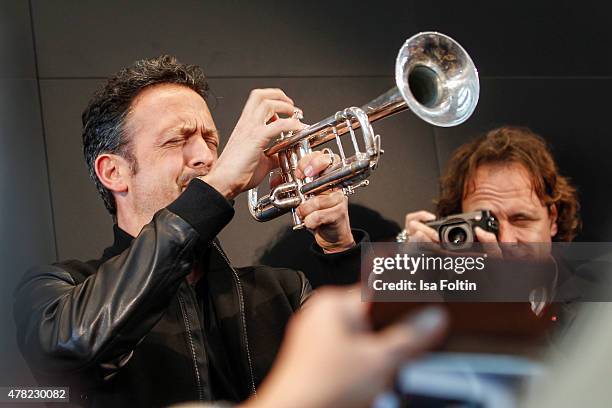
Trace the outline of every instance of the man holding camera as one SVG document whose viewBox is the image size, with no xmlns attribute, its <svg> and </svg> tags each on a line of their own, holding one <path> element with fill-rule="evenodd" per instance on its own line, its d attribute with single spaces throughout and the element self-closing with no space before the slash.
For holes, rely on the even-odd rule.
<svg viewBox="0 0 612 408">
<path fill-rule="evenodd" d="M 557 166 L 544 140 L 527 128 L 513 127 L 500 127 L 459 147 L 451 157 L 445 173 L 441 178 L 440 193 L 436 210 L 438 217 L 428 211 L 419 211 L 407 214 L 403 239 L 410 242 L 429 242 L 440 243 L 446 248 L 460 248 L 469 244 L 461 240 L 477 241 L 483 244 L 482 250 L 497 258 L 514 257 L 538 260 L 552 260 L 555 273 L 549 284 L 552 293 L 537 287 L 532 292 L 531 308 L 533 312 L 539 315 L 545 305 L 554 299 L 577 300 L 583 295 L 580 282 L 570 266 L 551 258 L 552 241 L 571 242 L 580 228 L 579 207 L 576 191 L 567 178 L 559 174 Z M 461 228 L 452 227 L 459 234 L 449 233 L 449 219 L 463 219 Z M 571 316 L 562 325 L 567 325 L 576 313 L 572 310 L 561 310 L 567 316 Z"/>
<path fill-rule="evenodd" d="M 543 139 L 527 128 L 511 127 L 500 127 L 459 147 L 451 157 L 445 173 L 441 178 L 440 195 L 437 201 L 436 213 L 439 218 L 457 214 L 488 210 L 496 217 L 498 226 L 497 235 L 493 230 L 475 226 L 474 232 L 478 242 L 495 244 L 499 242 L 511 244 L 532 243 L 545 244 L 554 241 L 572 241 L 580 227 L 579 208 L 576 191 L 567 178 L 561 175 L 553 158 Z M 428 211 L 418 211 L 407 214 L 405 218 L 405 228 L 409 242 L 440 242 L 439 232 L 427 224 L 438 217 Z"/>
</svg>

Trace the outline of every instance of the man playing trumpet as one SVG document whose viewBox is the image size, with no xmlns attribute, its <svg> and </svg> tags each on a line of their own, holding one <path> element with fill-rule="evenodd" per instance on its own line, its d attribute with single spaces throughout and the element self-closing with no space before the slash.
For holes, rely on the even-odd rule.
<svg viewBox="0 0 612 408">
<path fill-rule="evenodd" d="M 89 172 L 115 223 L 113 245 L 105 249 L 100 259 L 84 262 L 73 260 L 36 268 L 27 273 L 16 291 L 15 315 L 19 346 L 32 371 L 41 384 L 70 386 L 73 403 L 98 406 L 163 406 L 187 400 L 216 400 L 241 401 L 255 393 L 278 351 L 288 319 L 308 299 L 311 288 L 301 272 L 262 266 L 234 269 L 216 237 L 233 217 L 233 198 L 260 183 L 277 162 L 262 152 L 279 133 L 300 130 L 305 125 L 291 117 L 297 109 L 292 99 L 279 89 L 253 90 L 223 152 L 218 156 L 219 136 L 207 104 L 208 84 L 200 67 L 181 64 L 174 57 L 164 56 L 138 62 L 119 72 L 97 91 L 82 115 L 84 152 Z M 318 247 L 320 268 L 331 268 L 333 273 L 359 275 L 360 249 L 368 237 L 351 232 L 345 195 L 335 190 L 306 201 L 297 209 L 306 226 L 313 231 Z M 297 170 L 307 176 L 317 175 L 329 166 L 330 157 L 318 151 L 301 158 Z"/>
</svg>

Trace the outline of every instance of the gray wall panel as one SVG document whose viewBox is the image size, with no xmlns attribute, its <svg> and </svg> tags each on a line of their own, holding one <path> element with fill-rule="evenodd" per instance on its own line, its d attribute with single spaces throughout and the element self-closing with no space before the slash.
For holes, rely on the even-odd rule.
<svg viewBox="0 0 612 408">
<path fill-rule="evenodd" d="M 32 30 L 30 22 L 29 1 L 0 0 L 0 56 L 2 56 L 2 63 L 0 63 L 0 78 L 19 78 L 36 79 L 36 72 L 33 41 L 32 40 Z"/>
<path fill-rule="evenodd" d="M 12 315 L 13 290 L 25 272 L 34 265 L 48 263 L 55 260 L 55 244 L 44 147 L 40 117 L 37 85 L 35 80 L 4 80 L 0 81 L 0 190 L 2 194 L 0 201 L 0 261 L 3 265 L 2 284 L 0 288 L 0 326 L 2 330 L 0 337 L 0 359 L 2 366 L 0 373 L 0 384 L 30 384 L 32 380 L 17 350 L 14 326 Z"/>
<path fill-rule="evenodd" d="M 394 59 L 403 40 L 414 31 L 414 15 L 404 3 L 398 8 L 391 6 L 397 2 L 385 0 L 375 9 L 366 4 L 354 3 L 347 7 L 345 2 L 328 2 L 324 5 L 316 2 L 303 2 L 299 4 L 284 1 L 250 2 L 245 1 L 207 2 L 195 0 L 181 0 L 173 3 L 142 1 L 123 2 L 118 0 L 100 2 L 65 0 L 53 2 L 33 1 L 36 33 L 39 38 L 38 51 L 41 77 L 88 77 L 109 75 L 127 62 L 164 53 L 171 53 L 204 66 L 210 76 L 271 76 L 392 74 Z"/>
<path fill-rule="evenodd" d="M 56 232 L 59 259 L 75 258 L 80 259 L 90 259 L 99 257 L 103 248 L 112 242 L 112 220 L 88 175 L 82 151 L 81 126 L 81 114 L 94 90 L 102 82 L 94 80 L 41 80 L 41 91 L 46 131 L 50 178 L 56 221 Z"/>
<path fill-rule="evenodd" d="M 612 34 L 608 28 L 609 5 L 604 2 L 584 1 L 578 5 L 572 1 L 534 1 L 494 2 L 489 1 L 455 2 L 428 2 L 417 0 L 362 2 L 329 1 L 299 3 L 283 1 L 250 2 L 246 1 L 207 2 L 195 0 L 179 0 L 171 3 L 140 0 L 127 2 L 116 0 L 101 2 L 69 0 L 33 0 L 41 76 L 46 77 L 87 77 L 108 75 L 128 61 L 167 52 L 203 65 L 212 76 L 300 76 L 389 75 L 398 49 L 404 39 L 421 30 L 435 30 L 447 33 L 461 42 L 477 61 L 483 76 L 565 76 L 586 75 L 609 76 L 612 71 L 612 54 L 600 51 L 599 45 L 612 41 Z"/>
<path fill-rule="evenodd" d="M 482 76 L 610 76 L 612 72 L 612 55 L 599 51 L 599 44 L 607 44 L 612 38 L 612 33 L 609 28 L 610 3 L 593 0 L 577 2 L 572 0 L 500 1 L 477 0 L 468 2 L 452 1 L 437 2 L 415 1 L 413 11 L 418 22 L 418 30 L 434 29 L 448 34 L 459 40 L 472 56 Z"/>
<path fill-rule="evenodd" d="M 50 201 L 43 132 L 41 121 L 39 98 L 28 2 L 1 0 L 0 5 L 0 190 L 0 260 L 3 267 L 2 280 L 0 287 L 0 385 L 29 385 L 35 383 L 18 350 L 12 312 L 13 291 L 23 274 L 34 265 L 52 262 L 56 256 L 54 237 L 52 208 Z"/>
</svg>

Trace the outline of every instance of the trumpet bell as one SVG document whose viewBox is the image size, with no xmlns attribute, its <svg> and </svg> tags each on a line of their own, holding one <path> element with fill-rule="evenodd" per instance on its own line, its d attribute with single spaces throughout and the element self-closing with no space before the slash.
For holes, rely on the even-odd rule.
<svg viewBox="0 0 612 408">
<path fill-rule="evenodd" d="M 423 120 L 436 126 L 447 127 L 459 125 L 467 120 L 472 114 L 478 103 L 478 96 L 480 92 L 480 84 L 478 80 L 478 72 L 471 58 L 461 45 L 446 35 L 435 32 L 424 32 L 415 35 L 406 40 L 399 52 L 395 64 L 395 81 L 399 92 L 411 111 Z"/>
</svg>

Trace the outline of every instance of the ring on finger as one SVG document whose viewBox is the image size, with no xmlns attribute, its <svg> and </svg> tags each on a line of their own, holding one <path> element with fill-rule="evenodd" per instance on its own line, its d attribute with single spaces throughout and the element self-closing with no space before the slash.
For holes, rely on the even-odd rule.
<svg viewBox="0 0 612 408">
<path fill-rule="evenodd" d="M 299 109 L 294 109 L 292 117 L 296 119 L 301 120 L 303 119 L 303 114 L 301 110 Z"/>
<path fill-rule="evenodd" d="M 396 242 L 400 243 L 404 243 L 409 241 L 410 235 L 406 229 L 404 229 L 397 234 L 396 238 Z"/>
<path fill-rule="evenodd" d="M 325 169 L 322 171 L 325 171 L 332 167 L 334 163 L 334 154 L 331 149 L 327 148 L 325 148 L 321 151 L 324 153 L 328 155 L 329 162 Z"/>
</svg>

